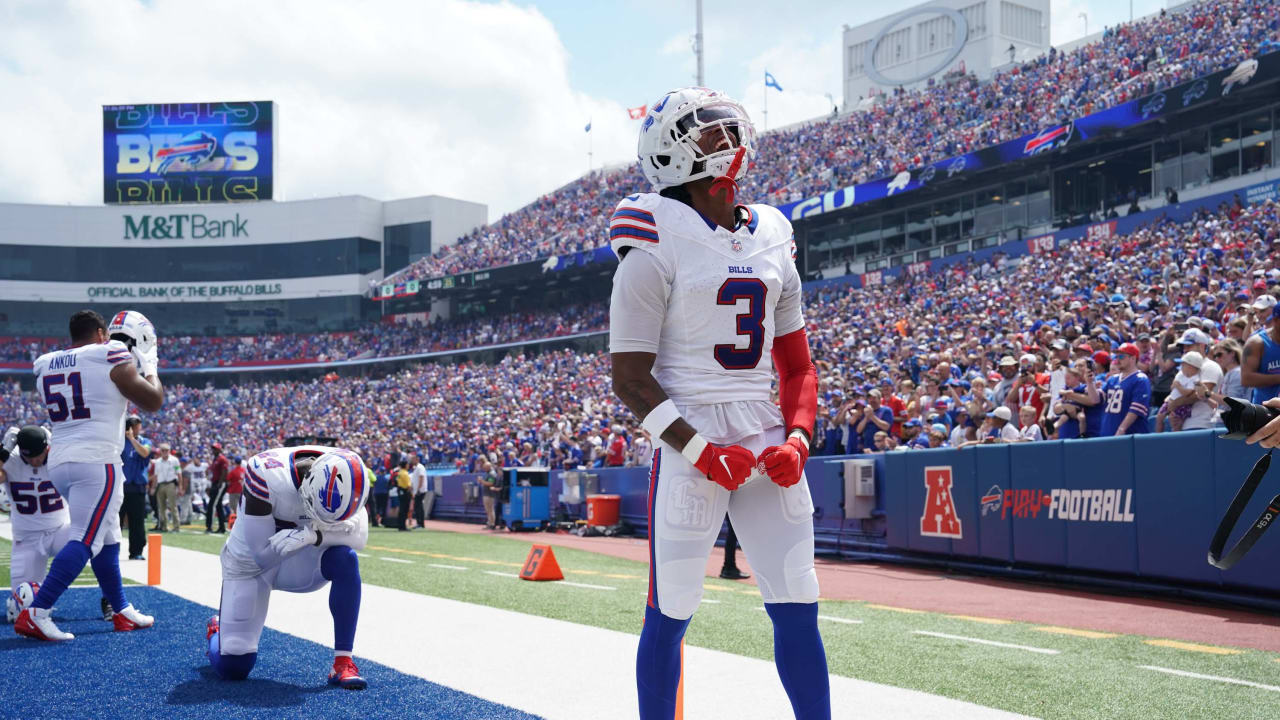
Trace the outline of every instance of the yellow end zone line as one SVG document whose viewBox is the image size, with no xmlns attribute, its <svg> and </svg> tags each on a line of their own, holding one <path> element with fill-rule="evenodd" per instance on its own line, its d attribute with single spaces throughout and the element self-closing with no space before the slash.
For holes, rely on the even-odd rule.
<svg viewBox="0 0 1280 720">
<path fill-rule="evenodd" d="M 897 612 L 908 614 L 926 614 L 926 611 L 898 607 L 878 604 L 867 604 L 867 608 Z"/>
<path fill-rule="evenodd" d="M 1149 639 L 1144 641 L 1148 645 L 1156 646 L 1188 651 L 1219 655 L 1229 655 L 1242 654 L 1242 650 L 1212 646 L 1197 644 L 1165 639 Z"/>
<path fill-rule="evenodd" d="M 1034 626 L 1032 629 L 1043 632 L 1082 637 L 1092 639 L 1107 639 L 1117 637 L 1117 634 L 1055 626 Z"/>
<path fill-rule="evenodd" d="M 947 614 L 946 617 L 974 622 L 997 625 L 1011 624 L 1012 621 L 1004 619 L 976 616 L 951 614 Z"/>
</svg>

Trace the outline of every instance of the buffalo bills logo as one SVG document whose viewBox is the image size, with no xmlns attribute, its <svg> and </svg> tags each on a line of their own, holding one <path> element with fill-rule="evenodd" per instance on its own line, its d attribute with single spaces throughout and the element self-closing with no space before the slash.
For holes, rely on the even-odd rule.
<svg viewBox="0 0 1280 720">
<path fill-rule="evenodd" d="M 1072 139 L 1073 123 L 1047 129 L 1042 131 L 1027 141 L 1024 147 L 1024 155 L 1035 155 L 1064 145 Z"/>
<path fill-rule="evenodd" d="M 1141 108 L 1142 118 L 1146 119 L 1161 112 L 1166 104 L 1166 95 L 1163 93 L 1158 93 L 1145 102 Z"/>
<path fill-rule="evenodd" d="M 319 500 L 322 507 L 330 513 L 336 513 L 340 507 L 343 500 L 339 483 L 340 477 L 337 471 L 330 466 L 323 469 L 325 482 L 319 493 Z"/>
<path fill-rule="evenodd" d="M 181 139 L 174 146 L 162 148 L 156 151 L 156 158 L 162 161 L 157 171 L 160 175 L 170 171 L 190 171 L 211 158 L 217 146 L 217 141 L 207 133 L 198 131 L 188 134 Z"/>
</svg>

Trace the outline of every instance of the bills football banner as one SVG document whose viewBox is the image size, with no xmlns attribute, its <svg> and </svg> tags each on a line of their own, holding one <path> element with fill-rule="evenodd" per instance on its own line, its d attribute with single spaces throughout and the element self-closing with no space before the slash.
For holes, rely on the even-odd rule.
<svg viewBox="0 0 1280 720">
<path fill-rule="evenodd" d="M 272 199 L 276 153 L 274 131 L 276 108 L 271 101 L 187 103 L 103 106 L 104 202 L 108 204 L 127 203 L 169 204 L 174 203 L 213 203 Z"/>
<path fill-rule="evenodd" d="M 1207 104 L 1247 87 L 1251 88 L 1280 79 L 1280 52 L 1270 52 L 1255 59 L 1247 59 L 1230 68 L 1075 119 L 1065 124 L 1046 128 L 1019 138 L 857 185 L 838 188 L 817 196 L 778 205 L 778 209 L 792 221 L 834 211 L 916 190 L 927 185 L 989 169 L 1080 143 L 1154 120 L 1190 108 Z"/>
</svg>

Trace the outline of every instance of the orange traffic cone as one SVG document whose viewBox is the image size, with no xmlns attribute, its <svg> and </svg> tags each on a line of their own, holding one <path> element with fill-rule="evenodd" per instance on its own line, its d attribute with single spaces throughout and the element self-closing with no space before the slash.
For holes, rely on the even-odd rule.
<svg viewBox="0 0 1280 720">
<path fill-rule="evenodd" d="M 551 580 L 563 580 L 564 576 L 558 565 L 551 546 L 540 544 L 534 544 L 518 577 L 524 580 L 544 581 Z"/>
</svg>

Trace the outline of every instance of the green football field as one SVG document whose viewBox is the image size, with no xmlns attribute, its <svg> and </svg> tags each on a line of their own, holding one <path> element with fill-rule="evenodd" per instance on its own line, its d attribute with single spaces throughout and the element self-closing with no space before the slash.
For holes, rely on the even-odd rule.
<svg viewBox="0 0 1280 720">
<path fill-rule="evenodd" d="M 1280 710 L 1280 654 L 1005 621 L 907 610 L 858 602 L 823 601 L 821 625 L 832 673 L 926 692 L 1043 718 L 1273 718 Z M 647 587 L 647 564 L 566 548 L 554 549 L 566 582 L 526 582 L 515 578 L 528 552 L 528 543 L 502 536 L 420 530 L 410 533 L 374 528 L 361 560 L 361 574 L 367 583 L 638 634 Z M 764 659 L 772 658 L 771 627 L 754 586 L 707 578 L 703 604 L 686 635 L 688 644 Z M 164 536 L 165 544 L 214 553 L 220 549 L 223 537 L 182 532 Z M 8 543 L 0 547 L 6 579 Z"/>
</svg>

